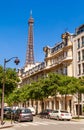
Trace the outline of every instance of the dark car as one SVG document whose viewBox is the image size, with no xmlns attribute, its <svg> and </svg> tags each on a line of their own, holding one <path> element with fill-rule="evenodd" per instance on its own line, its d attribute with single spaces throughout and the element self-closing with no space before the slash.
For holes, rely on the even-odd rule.
<svg viewBox="0 0 84 130">
<path fill-rule="evenodd" d="M 33 119 L 33 116 L 31 110 L 26 108 L 18 108 L 15 112 L 14 116 L 14 120 L 17 121 L 21 122 L 22 121 L 31 121 L 32 123 Z"/>
<path fill-rule="evenodd" d="M 9 116 L 9 113 L 11 113 L 12 109 L 10 107 L 5 107 L 3 109 L 4 118 L 7 118 L 7 116 Z M 0 116 L 1 116 L 1 108 L 0 108 Z M 11 115 L 11 114 L 10 115 Z"/>
<path fill-rule="evenodd" d="M 6 119 L 14 119 L 14 115 L 16 110 L 12 110 L 12 109 L 8 111 L 6 111 L 5 116 Z"/>
<path fill-rule="evenodd" d="M 43 110 L 43 111 L 39 113 L 39 117 L 42 118 L 49 118 L 49 114 L 54 110 L 51 109 L 47 109 Z"/>
</svg>

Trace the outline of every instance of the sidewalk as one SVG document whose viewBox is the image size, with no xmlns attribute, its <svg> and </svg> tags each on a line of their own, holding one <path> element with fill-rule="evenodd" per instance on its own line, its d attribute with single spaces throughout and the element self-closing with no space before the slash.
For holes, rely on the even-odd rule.
<svg viewBox="0 0 84 130">
<path fill-rule="evenodd" d="M 0 129 L 7 128 L 14 126 L 14 122 L 8 121 L 6 121 L 6 123 L 5 121 L 3 125 L 0 124 Z M 1 122 L 0 121 L 0 123 L 1 123 Z"/>
<path fill-rule="evenodd" d="M 70 121 L 80 122 L 84 122 L 84 119 L 73 119 Z"/>
</svg>

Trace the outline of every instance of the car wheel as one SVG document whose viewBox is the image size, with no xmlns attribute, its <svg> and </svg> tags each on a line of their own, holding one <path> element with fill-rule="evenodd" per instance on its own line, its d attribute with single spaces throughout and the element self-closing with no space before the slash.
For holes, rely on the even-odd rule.
<svg viewBox="0 0 84 130">
<path fill-rule="evenodd" d="M 70 121 L 70 119 L 67 119 L 67 121 Z"/>
<path fill-rule="evenodd" d="M 50 119 L 50 115 L 48 115 L 48 119 Z"/>
<path fill-rule="evenodd" d="M 59 116 L 57 116 L 57 120 L 59 120 Z"/>
<path fill-rule="evenodd" d="M 30 122 L 33 122 L 33 120 L 30 120 Z"/>
</svg>

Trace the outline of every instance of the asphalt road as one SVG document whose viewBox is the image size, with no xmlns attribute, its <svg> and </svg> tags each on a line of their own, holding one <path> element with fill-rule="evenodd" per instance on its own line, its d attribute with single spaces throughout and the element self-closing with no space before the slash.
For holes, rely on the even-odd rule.
<svg viewBox="0 0 84 130">
<path fill-rule="evenodd" d="M 60 121 L 47 119 L 43 119 L 36 117 L 34 117 L 34 121 L 32 122 L 28 122 L 14 123 L 16 124 L 12 127 L 10 128 L 6 128 L 2 130 L 84 130 L 84 122 L 72 121 Z"/>
</svg>

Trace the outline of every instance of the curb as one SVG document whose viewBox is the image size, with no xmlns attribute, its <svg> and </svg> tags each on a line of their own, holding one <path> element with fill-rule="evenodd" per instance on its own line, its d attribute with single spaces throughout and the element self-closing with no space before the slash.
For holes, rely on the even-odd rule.
<svg viewBox="0 0 84 130">
<path fill-rule="evenodd" d="M 0 129 L 7 128 L 13 127 L 15 125 L 9 125 L 5 126 L 0 126 Z"/>
<path fill-rule="evenodd" d="M 79 122 L 79 120 L 70 120 L 74 122 Z"/>
<path fill-rule="evenodd" d="M 77 122 L 81 122 L 83 120 L 79 119 L 72 119 L 71 121 Z"/>
</svg>

